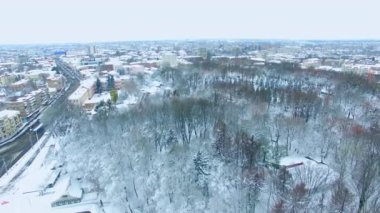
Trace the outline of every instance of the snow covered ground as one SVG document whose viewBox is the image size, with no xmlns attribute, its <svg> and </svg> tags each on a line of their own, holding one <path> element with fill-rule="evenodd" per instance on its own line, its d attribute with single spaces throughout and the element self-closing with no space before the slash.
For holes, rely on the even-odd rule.
<svg viewBox="0 0 380 213">
<path fill-rule="evenodd" d="M 84 211 L 101 212 L 99 201 L 96 194 L 85 194 L 81 203 L 52 208 L 51 203 L 58 197 L 65 179 L 69 178 L 67 174 L 62 173 L 54 187 L 47 189 L 46 187 L 47 181 L 54 172 L 51 167 L 55 161 L 54 159 L 55 146 L 58 142 L 58 138 L 49 137 L 45 134 L 8 172 L 0 180 L 1 193 L 0 196 L 0 213 L 14 213 L 37 212 L 45 213 L 52 212 L 62 213 L 65 212 L 80 212 Z"/>
<path fill-rule="evenodd" d="M 291 173 L 294 179 L 298 183 L 305 182 L 305 180 L 311 177 L 314 178 L 318 178 L 321 182 L 323 178 L 323 184 L 327 185 L 331 184 L 338 179 L 339 175 L 332 169 L 326 164 L 317 162 L 309 158 L 297 156 L 287 156 L 280 159 L 280 165 L 284 166 L 288 168 L 287 170 Z"/>
</svg>

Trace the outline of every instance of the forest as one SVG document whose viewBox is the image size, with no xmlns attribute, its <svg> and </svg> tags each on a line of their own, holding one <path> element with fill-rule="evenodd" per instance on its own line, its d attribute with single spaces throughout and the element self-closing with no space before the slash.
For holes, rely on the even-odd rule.
<svg viewBox="0 0 380 213">
<path fill-rule="evenodd" d="M 86 192 L 98 192 L 104 200 L 130 213 L 147 212 L 260 212 L 374 212 L 380 208 L 380 166 L 379 87 L 368 78 L 350 73 L 341 73 L 313 70 L 302 70 L 292 64 L 269 65 L 257 67 L 240 67 L 233 65 L 207 63 L 189 65 L 175 69 L 162 69 L 149 76 L 137 76 L 125 83 L 123 94 L 119 98 L 143 95 L 139 88 L 153 80 L 159 81 L 169 89 L 157 94 L 152 94 L 124 110 L 119 110 L 113 105 L 101 106 L 96 115 L 90 117 L 82 109 L 69 105 L 62 107 L 62 119 L 55 131 L 55 136 L 59 138 L 59 159 L 64 162 L 68 174 L 82 180 Z M 305 159 L 302 166 L 286 164 L 293 159 Z"/>
</svg>

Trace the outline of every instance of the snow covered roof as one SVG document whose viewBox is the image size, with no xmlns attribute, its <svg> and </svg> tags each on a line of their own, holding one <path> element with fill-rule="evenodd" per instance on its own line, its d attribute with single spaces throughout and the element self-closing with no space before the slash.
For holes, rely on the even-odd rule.
<svg viewBox="0 0 380 213">
<path fill-rule="evenodd" d="M 71 100 L 77 100 L 79 98 L 83 97 L 84 94 L 88 92 L 88 88 L 80 86 L 80 87 L 71 94 L 68 99 Z"/>
<path fill-rule="evenodd" d="M 60 80 L 63 76 L 60 74 L 55 74 L 53 75 L 52 75 L 48 77 L 47 78 L 47 79 L 52 80 Z"/>
<path fill-rule="evenodd" d="M 0 111 L 0 119 L 15 117 L 19 115 L 20 113 L 19 111 L 13 110 L 4 110 Z"/>
<path fill-rule="evenodd" d="M 112 57 L 114 58 L 109 58 L 109 61 L 104 63 L 107 65 L 109 65 L 122 66 L 123 64 L 123 62 L 118 58 Z"/>
<path fill-rule="evenodd" d="M 48 91 L 49 93 L 53 93 L 57 92 L 57 89 L 55 88 L 48 87 Z"/>
<path fill-rule="evenodd" d="M 17 86 L 25 84 L 29 82 L 29 80 L 27 79 L 22 79 L 16 82 L 12 83 L 13 86 Z"/>
<path fill-rule="evenodd" d="M 256 57 L 252 57 L 251 59 L 250 57 L 250 60 L 258 62 L 263 62 L 267 61 L 263 58 Z"/>
<path fill-rule="evenodd" d="M 27 74 L 32 75 L 46 74 L 50 75 L 54 75 L 55 73 L 54 71 L 38 70 L 30 70 L 26 72 Z"/>
<path fill-rule="evenodd" d="M 110 96 L 109 92 L 104 92 L 101 94 L 94 94 L 94 96 L 90 99 L 85 101 L 84 104 L 85 104 L 88 103 L 86 104 L 100 103 L 101 101 L 105 101 L 105 102 L 109 100 L 110 100 Z"/>
<path fill-rule="evenodd" d="M 87 79 L 80 82 L 82 83 L 80 83 L 82 87 L 90 88 L 94 86 L 96 82 L 96 79 L 94 78 L 89 78 Z"/>
</svg>

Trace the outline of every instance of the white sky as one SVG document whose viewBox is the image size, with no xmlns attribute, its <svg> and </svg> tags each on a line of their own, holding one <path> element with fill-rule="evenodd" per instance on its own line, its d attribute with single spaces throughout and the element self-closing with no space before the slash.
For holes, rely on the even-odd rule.
<svg viewBox="0 0 380 213">
<path fill-rule="evenodd" d="M 83 42 L 129 40 L 184 39 L 217 38 L 279 39 L 380 39 L 380 0 L 229 0 L 95 0 L 0 0 L 0 44 L 23 43 Z"/>
</svg>

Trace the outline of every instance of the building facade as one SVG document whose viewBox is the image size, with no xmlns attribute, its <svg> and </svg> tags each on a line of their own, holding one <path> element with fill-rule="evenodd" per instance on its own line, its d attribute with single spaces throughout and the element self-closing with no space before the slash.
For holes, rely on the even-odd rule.
<svg viewBox="0 0 380 213">
<path fill-rule="evenodd" d="M 3 139 L 9 137 L 14 134 L 21 125 L 22 124 L 19 111 L 11 110 L 2 110 L 4 111 L 0 111 L 0 139 Z"/>
</svg>

